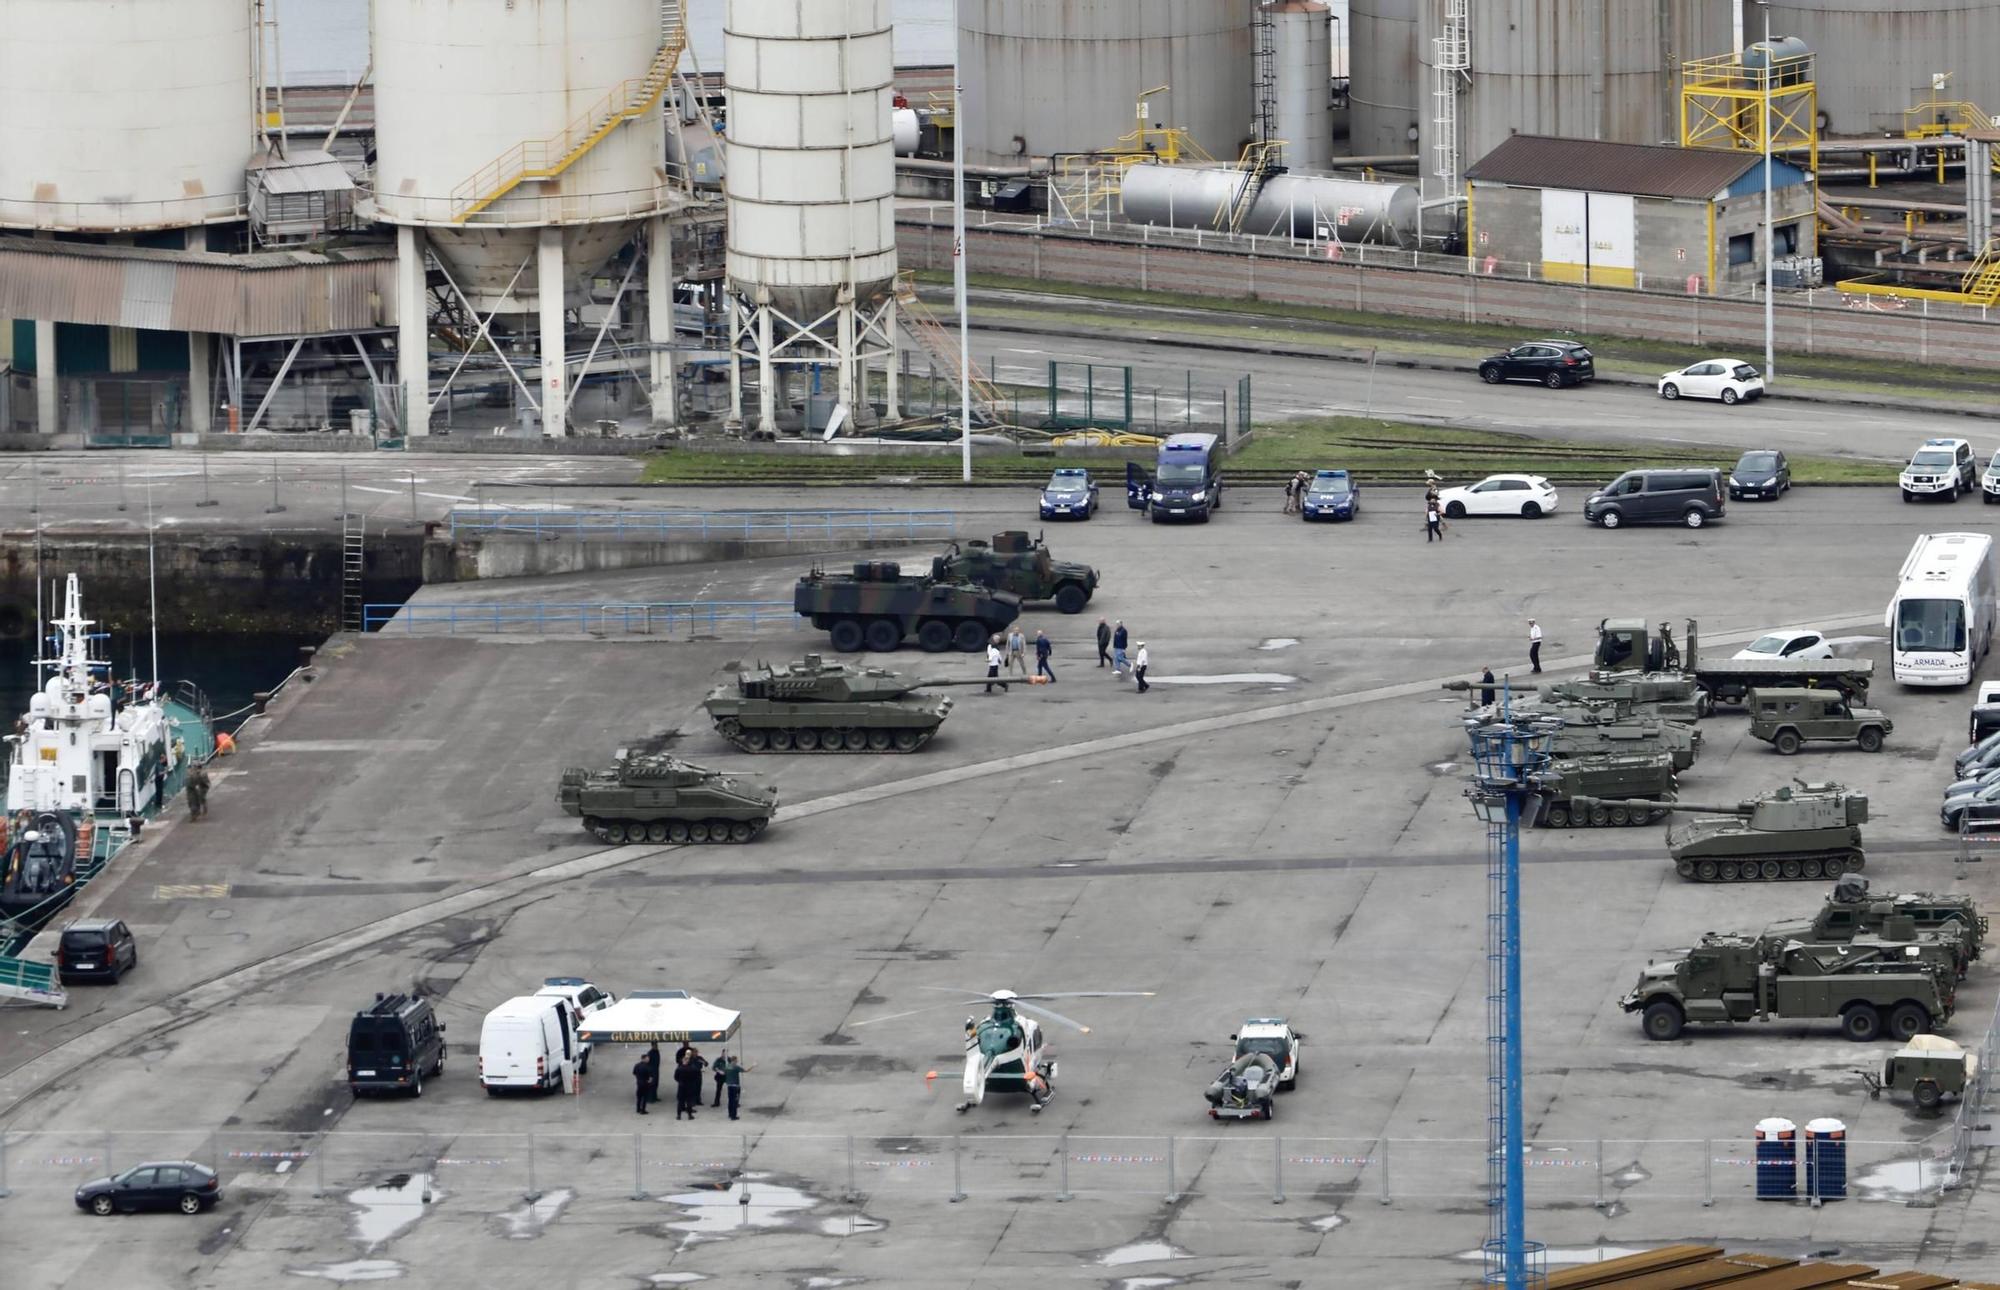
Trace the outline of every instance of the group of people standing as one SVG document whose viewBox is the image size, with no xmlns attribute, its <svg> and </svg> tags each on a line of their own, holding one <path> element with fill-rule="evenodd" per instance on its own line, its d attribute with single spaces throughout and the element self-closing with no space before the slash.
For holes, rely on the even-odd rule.
<svg viewBox="0 0 2000 1290">
<path fill-rule="evenodd" d="M 1129 632 L 1121 620 L 1114 625 L 1101 617 L 1095 629 L 1099 667 L 1111 667 L 1114 678 L 1121 679 L 1129 672 L 1135 681 L 1138 694 L 1148 692 L 1150 688 L 1146 676 L 1149 665 L 1149 655 L 1146 643 L 1142 641 L 1136 643 L 1136 652 L 1128 657 Z"/>
<path fill-rule="evenodd" d="M 676 1117 L 692 1119 L 702 1103 L 703 1072 L 712 1068 L 696 1047 L 685 1043 L 676 1051 L 673 1078 L 676 1089 Z M 732 1121 L 739 1118 L 742 1065 L 723 1050 L 712 1069 L 715 1098 L 712 1106 L 721 1107 L 726 1090 L 728 1117 Z M 648 1105 L 659 1100 L 661 1053 L 657 1043 L 653 1043 L 632 1068 L 636 1086 L 637 1114 L 648 1114 Z"/>
<path fill-rule="evenodd" d="M 987 653 L 988 672 L 985 692 L 990 694 L 996 683 L 1004 690 L 1008 684 L 1002 675 L 1011 676 L 1017 669 L 1023 678 L 1030 676 L 1026 661 L 1028 642 L 1018 625 L 1004 636 L 996 634 L 990 638 Z M 1033 645 L 1037 664 L 1034 676 L 1047 678 L 1047 683 L 1054 684 L 1056 679 L 1051 663 L 1053 645 L 1043 632 L 1038 630 Z"/>
<path fill-rule="evenodd" d="M 1299 513 L 1312 481 L 1311 477 L 1307 472 L 1300 470 L 1287 480 L 1285 486 L 1285 501 L 1283 511 L 1287 514 Z"/>
</svg>

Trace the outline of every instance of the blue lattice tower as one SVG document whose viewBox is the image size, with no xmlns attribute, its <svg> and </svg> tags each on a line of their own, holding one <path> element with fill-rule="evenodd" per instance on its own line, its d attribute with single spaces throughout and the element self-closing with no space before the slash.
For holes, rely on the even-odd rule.
<svg viewBox="0 0 2000 1290">
<path fill-rule="evenodd" d="M 1488 1153 L 1489 1237 L 1485 1244 L 1485 1282 L 1512 1290 L 1526 1290 L 1546 1283 L 1544 1247 L 1525 1238 L 1523 1105 L 1519 863 L 1519 830 L 1539 809 L 1536 778 L 1548 762 L 1548 747 L 1561 723 L 1553 719 L 1516 717 L 1511 706 L 1511 693 L 1503 693 L 1499 718 L 1469 728 L 1476 774 L 1468 795 L 1487 831 L 1489 865 L 1487 873 Z"/>
</svg>

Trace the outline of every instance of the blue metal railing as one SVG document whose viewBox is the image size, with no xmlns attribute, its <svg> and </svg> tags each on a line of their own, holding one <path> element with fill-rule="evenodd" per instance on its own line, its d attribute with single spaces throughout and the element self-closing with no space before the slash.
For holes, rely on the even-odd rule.
<svg viewBox="0 0 2000 1290">
<path fill-rule="evenodd" d="M 717 631 L 725 627 L 758 630 L 775 626 L 790 628 L 803 624 L 790 601 L 692 601 L 678 602 L 580 604 L 576 603 L 520 602 L 476 604 L 372 604 L 363 606 L 363 631 L 387 631 L 409 634 L 487 634 L 508 633 L 616 635 L 675 635 Z"/>
<path fill-rule="evenodd" d="M 948 538 L 957 535 L 956 513 L 952 511 L 903 511 L 899 510 L 718 512 L 666 511 L 535 510 L 489 507 L 457 507 L 449 512 L 450 536 L 520 535 L 529 537 L 610 540 L 723 539 L 782 541 L 821 538 L 850 538 L 861 545 L 896 539 L 910 540 Z"/>
</svg>

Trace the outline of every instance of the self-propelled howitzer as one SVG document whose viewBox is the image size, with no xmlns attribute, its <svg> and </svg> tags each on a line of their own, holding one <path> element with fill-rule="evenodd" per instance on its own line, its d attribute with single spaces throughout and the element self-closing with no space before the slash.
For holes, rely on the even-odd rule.
<svg viewBox="0 0 2000 1290">
<path fill-rule="evenodd" d="M 1816 880 L 1860 870 L 1865 862 L 1860 827 L 1868 818 L 1868 798 L 1834 783 L 1797 783 L 1731 805 L 1676 801 L 1673 810 L 1703 817 L 1669 830 L 1665 838 L 1677 872 L 1684 879 L 1700 882 Z M 1580 802 L 1587 806 L 1654 807 L 1656 803 L 1599 799 Z"/>
<path fill-rule="evenodd" d="M 703 702 L 720 735 L 746 752 L 785 751 L 912 752 L 929 742 L 954 705 L 950 697 L 915 694 L 922 689 L 990 684 L 986 678 L 914 678 L 886 669 L 857 665 L 808 653 L 801 661 L 778 668 L 763 666 L 738 673 L 735 682 L 716 687 Z"/>
</svg>

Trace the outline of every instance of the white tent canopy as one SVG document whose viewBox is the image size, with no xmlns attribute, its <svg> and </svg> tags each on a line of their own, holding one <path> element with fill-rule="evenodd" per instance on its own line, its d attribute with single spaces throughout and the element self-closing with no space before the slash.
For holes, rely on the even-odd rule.
<svg viewBox="0 0 2000 1290">
<path fill-rule="evenodd" d="M 741 1029 L 741 1013 L 702 1001 L 681 990 L 637 990 L 619 1002 L 585 1017 L 577 1032 L 580 1040 L 591 1044 L 630 1043 L 687 1043 L 722 1042 L 734 1038 Z"/>
</svg>

